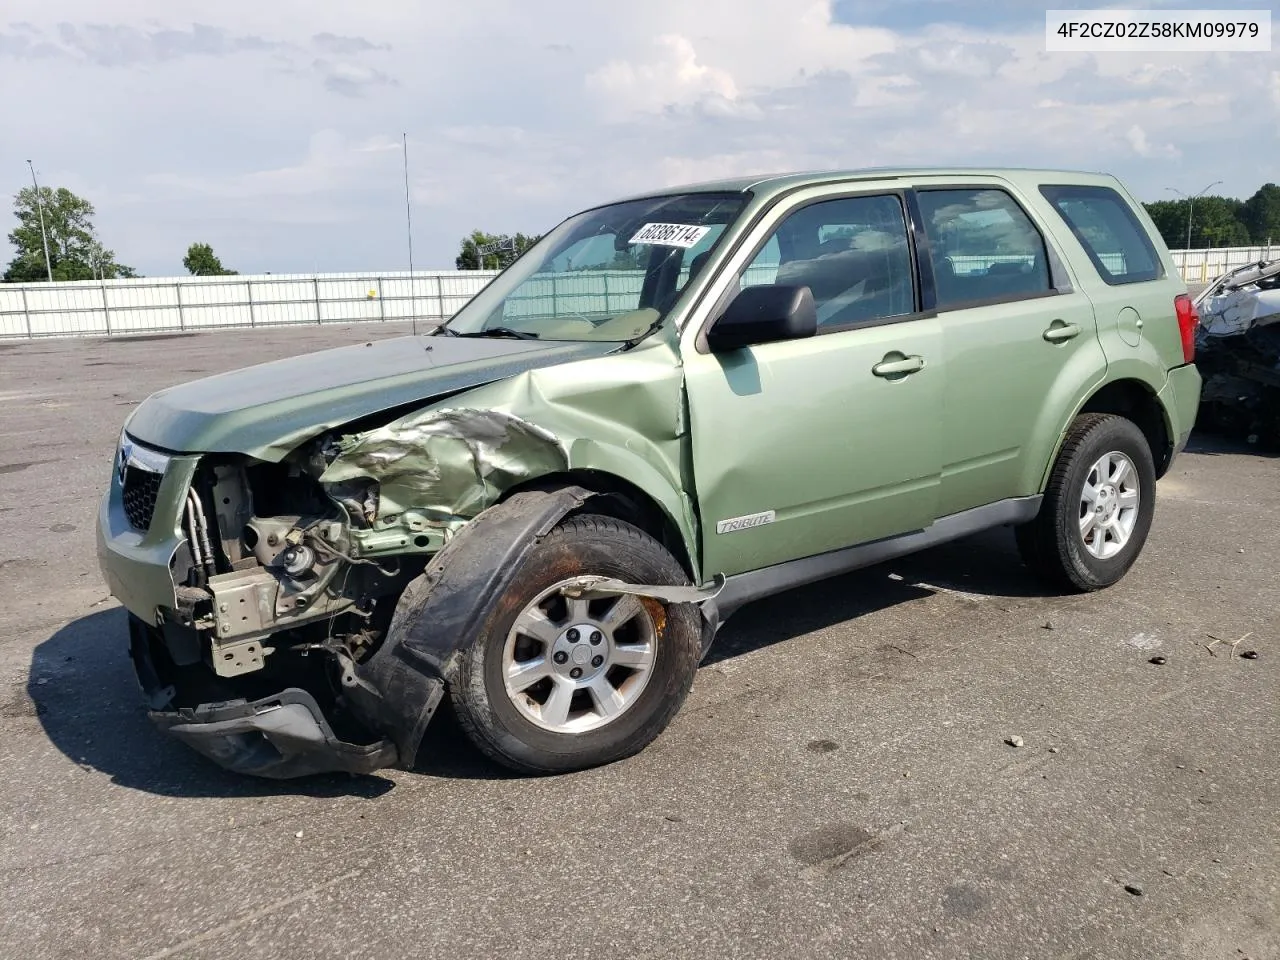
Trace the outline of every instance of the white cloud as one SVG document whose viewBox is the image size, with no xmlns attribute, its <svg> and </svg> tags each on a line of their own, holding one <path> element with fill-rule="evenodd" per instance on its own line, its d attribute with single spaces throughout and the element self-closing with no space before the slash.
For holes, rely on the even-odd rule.
<svg viewBox="0 0 1280 960">
<path fill-rule="evenodd" d="M 1181 151 L 1171 144 L 1166 144 L 1155 146 L 1151 144 L 1145 131 L 1141 126 L 1135 124 L 1128 129 L 1125 134 L 1125 139 L 1133 150 L 1138 156 L 1148 158 L 1160 156 L 1176 158 L 1181 155 Z"/>
<path fill-rule="evenodd" d="M 374 88 L 387 85 L 396 85 L 397 81 L 392 77 L 375 68 L 362 64 L 343 61 L 335 62 L 320 58 L 313 61 L 312 67 L 322 76 L 325 89 L 349 97 L 361 97 L 366 95 Z"/>
<path fill-rule="evenodd" d="M 365 38 L 357 36 L 337 35 L 330 32 L 323 32 L 312 36 L 312 43 L 320 49 L 335 55 L 351 55 L 370 51 L 391 49 L 389 44 L 375 44 Z"/>
<path fill-rule="evenodd" d="M 607 112 L 639 110 L 645 112 L 660 112 L 666 108 L 689 106 L 707 100 L 732 106 L 739 96 L 737 84 L 729 73 L 700 62 L 693 44 L 685 36 L 669 34 L 657 38 L 658 55 L 654 60 L 637 64 L 624 60 L 612 60 L 586 77 L 587 86 L 599 95 Z"/>
<path fill-rule="evenodd" d="M 960 42 L 937 40 L 921 44 L 916 51 L 916 60 L 921 67 L 931 73 L 967 77 L 992 77 L 1001 66 L 1015 57 L 1014 50 L 1002 44 L 975 42 Z"/>
</svg>

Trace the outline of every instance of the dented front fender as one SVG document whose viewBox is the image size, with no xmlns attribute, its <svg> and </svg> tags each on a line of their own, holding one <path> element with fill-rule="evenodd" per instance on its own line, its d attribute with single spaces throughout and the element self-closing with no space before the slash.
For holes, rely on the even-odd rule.
<svg viewBox="0 0 1280 960">
<path fill-rule="evenodd" d="M 379 503 L 371 534 L 403 526 L 409 540 L 420 517 L 426 516 L 450 536 L 516 488 L 545 477 L 568 473 L 593 472 L 615 476 L 640 489 L 660 508 L 678 532 L 697 573 L 699 555 L 696 516 L 690 494 L 693 484 L 686 465 L 688 440 L 682 367 L 673 345 L 656 337 L 635 350 L 534 370 L 451 397 L 364 433 L 342 437 L 337 454 L 320 478 L 329 485 L 365 479 L 377 482 Z"/>
<path fill-rule="evenodd" d="M 444 408 L 419 411 L 383 427 L 343 442 L 339 455 L 320 477 L 321 482 L 334 483 L 366 477 L 379 481 L 379 516 L 395 515 L 411 509 L 433 514 L 468 518 L 475 516 L 496 500 L 501 492 L 525 481 L 566 469 L 568 460 L 555 435 L 514 415 L 493 410 Z"/>
</svg>

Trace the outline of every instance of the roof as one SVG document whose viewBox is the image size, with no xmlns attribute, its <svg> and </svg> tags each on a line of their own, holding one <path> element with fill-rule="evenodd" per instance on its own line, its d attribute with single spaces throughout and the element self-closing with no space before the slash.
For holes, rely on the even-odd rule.
<svg viewBox="0 0 1280 960">
<path fill-rule="evenodd" d="M 672 186 L 640 193 L 623 199 L 631 199 L 684 193 L 733 192 L 751 191 L 767 194 L 774 194 L 810 185 L 835 182 L 869 180 L 879 181 L 910 177 L 915 178 L 929 176 L 958 177 L 980 175 L 1016 180 L 1030 176 L 1041 179 L 1048 177 L 1070 180 L 1085 179 L 1095 182 L 1101 174 L 1081 171 L 1026 168 L 957 167 L 882 167 L 854 169 L 796 172 L 741 177 Z"/>
</svg>

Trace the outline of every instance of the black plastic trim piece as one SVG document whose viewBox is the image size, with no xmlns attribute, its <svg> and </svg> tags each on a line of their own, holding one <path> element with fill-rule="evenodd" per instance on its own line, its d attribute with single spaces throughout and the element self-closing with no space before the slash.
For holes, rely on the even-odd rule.
<svg viewBox="0 0 1280 960">
<path fill-rule="evenodd" d="M 220 765 L 234 772 L 275 779 L 282 779 L 328 772 L 369 773 L 396 763 L 396 747 L 385 738 L 365 745 L 338 740 L 312 694 L 300 688 L 288 688 L 273 696 L 250 702 L 204 705 L 191 710 L 150 714 L 152 720 L 162 729 Z"/>
<path fill-rule="evenodd" d="M 903 195 L 907 215 L 909 236 L 915 265 L 918 289 L 918 303 L 920 311 L 933 315 L 937 305 L 936 285 L 928 239 L 915 189 L 907 189 Z"/>
<path fill-rule="evenodd" d="M 889 560 L 1000 525 L 1024 523 L 1034 518 L 1039 512 L 1042 496 L 1006 499 L 941 518 L 925 529 L 796 560 L 729 577 L 715 602 L 722 622 L 747 603 L 793 588 Z"/>
</svg>

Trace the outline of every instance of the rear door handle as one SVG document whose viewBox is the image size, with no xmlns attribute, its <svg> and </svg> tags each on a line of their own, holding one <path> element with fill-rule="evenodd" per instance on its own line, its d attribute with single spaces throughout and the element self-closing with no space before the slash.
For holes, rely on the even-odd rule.
<svg viewBox="0 0 1280 960">
<path fill-rule="evenodd" d="M 1043 339 L 1052 343 L 1064 342 L 1078 336 L 1081 332 L 1081 327 L 1073 323 L 1065 323 L 1061 321 L 1054 321 L 1049 328 L 1044 331 Z"/>
<path fill-rule="evenodd" d="M 925 365 L 924 359 L 919 356 L 908 356 L 891 360 L 886 359 L 872 367 L 872 373 L 879 377 L 898 377 L 907 375 L 921 370 Z"/>
</svg>

